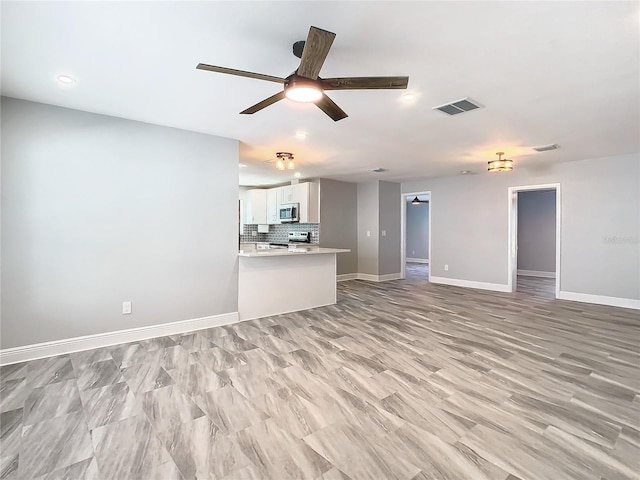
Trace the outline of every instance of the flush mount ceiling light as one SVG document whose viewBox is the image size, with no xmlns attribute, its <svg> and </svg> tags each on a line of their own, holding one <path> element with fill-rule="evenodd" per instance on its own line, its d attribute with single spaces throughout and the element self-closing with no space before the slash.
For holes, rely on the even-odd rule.
<svg viewBox="0 0 640 480">
<path fill-rule="evenodd" d="M 424 203 L 429 203 L 428 200 L 423 201 L 418 198 L 418 196 L 416 196 L 411 202 L 412 205 L 418 205 Z"/>
<path fill-rule="evenodd" d="M 286 170 L 284 169 L 294 170 L 295 168 L 294 157 L 292 153 L 288 152 L 277 152 L 276 155 L 277 159 L 276 164 L 276 168 L 279 170 Z"/>
<path fill-rule="evenodd" d="M 507 172 L 513 170 L 513 161 L 508 159 L 503 159 L 501 158 L 504 152 L 498 152 L 495 154 L 499 157 L 497 160 L 489 161 L 488 164 L 488 172 Z"/>
<path fill-rule="evenodd" d="M 59 75 L 57 78 L 57 79 L 60 83 L 67 84 L 71 84 L 75 83 L 75 79 L 67 75 Z"/>
</svg>

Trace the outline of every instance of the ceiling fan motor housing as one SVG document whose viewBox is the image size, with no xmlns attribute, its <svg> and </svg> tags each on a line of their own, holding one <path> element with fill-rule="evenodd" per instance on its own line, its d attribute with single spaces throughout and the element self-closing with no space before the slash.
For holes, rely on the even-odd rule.
<svg viewBox="0 0 640 480">
<path fill-rule="evenodd" d="M 298 41 L 293 44 L 293 53 L 297 58 L 301 58 L 302 57 L 303 49 L 304 51 L 305 41 L 303 40 L 299 41 Z"/>
</svg>

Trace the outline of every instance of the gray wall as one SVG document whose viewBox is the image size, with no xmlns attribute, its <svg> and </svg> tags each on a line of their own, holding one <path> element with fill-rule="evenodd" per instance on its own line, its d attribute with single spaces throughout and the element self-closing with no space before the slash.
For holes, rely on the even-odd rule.
<svg viewBox="0 0 640 480">
<path fill-rule="evenodd" d="M 401 209 L 402 201 L 400 184 L 380 180 L 379 185 L 379 268 L 378 274 L 383 275 L 401 273 Z M 383 229 L 387 235 L 382 236 Z"/>
<path fill-rule="evenodd" d="M 238 141 L 13 99 L 2 98 L 2 349 L 74 337 L 172 322 L 237 311 L 237 255 Z M 122 301 L 132 301 L 133 315 L 121 315 Z"/>
<path fill-rule="evenodd" d="M 350 249 L 351 253 L 341 253 L 337 255 L 337 275 L 358 273 L 358 239 L 357 216 L 358 211 L 357 196 L 357 184 L 326 179 L 320 179 L 320 246 L 325 247 Z"/>
<path fill-rule="evenodd" d="M 406 201 L 406 258 L 425 259 L 429 259 L 429 203 L 422 203 L 414 205 L 409 201 Z"/>
<path fill-rule="evenodd" d="M 362 183 L 357 184 L 357 206 L 358 248 L 358 272 L 366 274 L 378 275 L 379 225 L 379 209 L 378 194 L 379 186 L 377 181 L 374 182 Z M 367 231 L 371 233 L 367 237 Z"/>
<path fill-rule="evenodd" d="M 561 220 L 560 291 L 634 299 L 640 299 L 640 159 L 637 153 L 626 155 L 550 165 L 532 170 L 521 168 L 516 163 L 514 172 L 506 174 L 484 174 L 434 179 L 401 184 L 403 192 L 431 191 L 432 206 L 431 213 L 432 240 L 430 266 L 432 276 L 507 285 L 508 274 L 508 187 L 560 183 Z M 444 270 L 444 264 L 449 264 L 449 271 Z"/>
<path fill-rule="evenodd" d="M 401 203 L 400 184 L 396 183 L 380 181 L 375 181 L 364 183 L 358 183 L 357 190 L 358 258 L 358 273 L 374 275 L 383 275 L 399 273 L 401 261 L 400 209 Z M 383 230 L 387 232 L 385 236 L 381 235 Z M 366 236 L 369 231 L 371 236 Z"/>
<path fill-rule="evenodd" d="M 545 191 L 527 191 L 518 193 L 518 215 L 517 238 L 518 245 L 517 256 L 517 269 L 540 272 L 555 272 L 556 254 L 556 193 L 554 189 Z"/>
</svg>

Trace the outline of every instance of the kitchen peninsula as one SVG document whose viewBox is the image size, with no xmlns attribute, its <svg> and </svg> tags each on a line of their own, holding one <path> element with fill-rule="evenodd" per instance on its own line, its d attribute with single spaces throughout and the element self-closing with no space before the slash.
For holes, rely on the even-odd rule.
<svg viewBox="0 0 640 480">
<path fill-rule="evenodd" d="M 254 245 L 247 245 L 239 250 L 239 292 L 238 303 L 239 319 L 244 320 L 304 310 L 336 303 L 336 254 L 351 251 L 348 249 L 324 248 L 316 246 L 293 246 L 277 249 L 259 249 Z"/>
</svg>

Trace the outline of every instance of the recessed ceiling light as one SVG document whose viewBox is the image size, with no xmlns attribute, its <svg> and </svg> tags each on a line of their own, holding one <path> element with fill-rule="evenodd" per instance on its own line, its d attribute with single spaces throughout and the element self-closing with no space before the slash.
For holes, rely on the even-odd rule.
<svg viewBox="0 0 640 480">
<path fill-rule="evenodd" d="M 75 79 L 67 75 L 59 75 L 57 78 L 59 82 L 66 84 L 70 84 L 75 83 Z"/>
<path fill-rule="evenodd" d="M 305 139 L 307 136 L 307 132 L 306 132 L 302 130 L 297 130 L 295 134 L 295 137 L 299 139 Z"/>
<path fill-rule="evenodd" d="M 410 93 L 406 93 L 408 94 L 403 95 L 403 100 L 409 102 L 414 100 L 416 96 Z"/>
<path fill-rule="evenodd" d="M 299 172 L 295 172 L 294 176 L 297 178 L 299 178 L 303 175 Z"/>
<path fill-rule="evenodd" d="M 248 165 L 241 163 L 239 164 L 239 168 L 248 168 Z"/>
<path fill-rule="evenodd" d="M 466 175 L 472 173 L 470 170 L 465 170 L 461 171 L 461 173 L 462 175 Z"/>
</svg>

